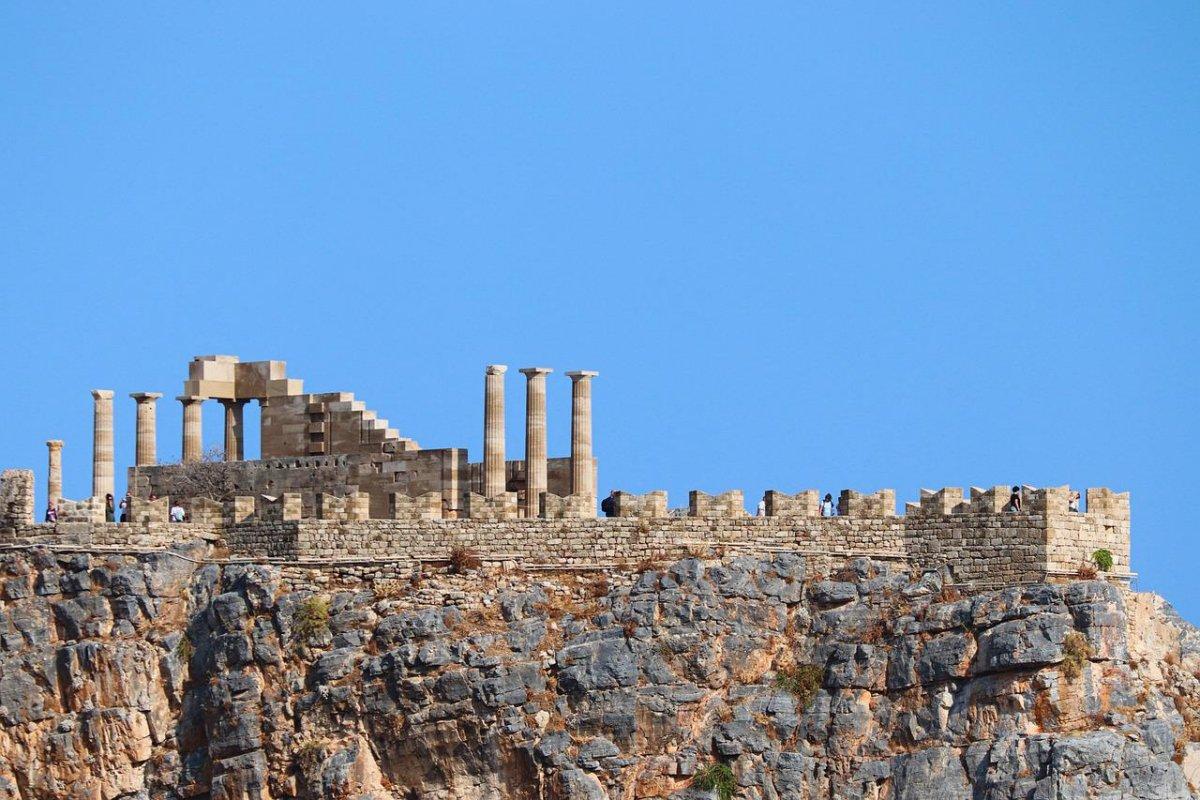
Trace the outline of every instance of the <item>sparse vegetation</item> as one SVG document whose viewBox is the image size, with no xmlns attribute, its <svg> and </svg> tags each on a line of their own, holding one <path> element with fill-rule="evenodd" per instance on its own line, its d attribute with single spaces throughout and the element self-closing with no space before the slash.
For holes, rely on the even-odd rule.
<svg viewBox="0 0 1200 800">
<path fill-rule="evenodd" d="M 736 778 L 732 770 L 726 763 L 714 763 L 703 768 L 697 772 L 694 781 L 696 787 L 706 791 L 715 791 L 721 800 L 731 800 L 736 789 Z"/>
<path fill-rule="evenodd" d="M 1095 551 L 1092 555 L 1092 559 L 1098 569 L 1103 572 L 1110 572 L 1114 563 L 1114 559 L 1112 553 L 1107 549 L 1102 548 Z"/>
<path fill-rule="evenodd" d="M 818 665 L 806 664 L 780 668 L 777 672 L 774 683 L 777 688 L 787 691 L 795 697 L 799 709 L 807 709 L 815 699 L 820 688 L 824 675 L 824 669 Z"/>
<path fill-rule="evenodd" d="M 1093 652 L 1084 635 L 1076 631 L 1071 631 L 1065 638 L 1063 646 L 1064 656 L 1060 670 L 1068 681 L 1073 682 L 1079 678 L 1082 673 L 1083 667 L 1092 656 Z"/>
<path fill-rule="evenodd" d="M 175 649 L 175 655 L 180 662 L 185 664 L 189 663 L 194 651 L 194 646 L 186 632 L 178 642 Z"/>
<path fill-rule="evenodd" d="M 237 487 L 234 482 L 232 472 L 225 462 L 223 448 L 211 448 L 203 453 L 199 462 L 180 462 L 171 465 L 173 490 L 181 497 L 204 497 L 220 502 L 232 500 L 237 493 Z"/>
<path fill-rule="evenodd" d="M 458 574 L 463 574 L 469 571 L 478 569 L 482 566 L 482 562 L 476 553 L 467 547 L 457 546 L 451 549 L 449 559 L 451 572 Z"/>
<path fill-rule="evenodd" d="M 1098 576 L 1098 572 L 1096 566 L 1090 563 L 1086 563 L 1079 566 L 1075 577 L 1080 580 L 1095 580 Z"/>
<path fill-rule="evenodd" d="M 328 630 L 329 612 L 329 600 L 315 594 L 302 601 L 297 608 L 293 617 L 293 632 L 295 639 L 306 643 L 313 637 Z"/>
<path fill-rule="evenodd" d="M 323 762 L 328 744 L 327 740 L 321 739 L 309 739 L 300 743 L 296 749 L 295 758 L 296 762 L 304 772 L 309 772 L 317 768 Z"/>
</svg>

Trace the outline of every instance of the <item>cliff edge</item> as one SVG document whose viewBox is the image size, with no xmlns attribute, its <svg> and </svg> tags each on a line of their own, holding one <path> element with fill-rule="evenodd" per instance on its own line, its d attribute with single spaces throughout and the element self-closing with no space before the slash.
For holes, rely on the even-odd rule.
<svg viewBox="0 0 1200 800">
<path fill-rule="evenodd" d="M 464 553 L 451 564 L 425 566 L 406 580 L 363 582 L 314 570 L 307 580 L 285 577 L 280 567 L 218 558 L 211 545 L 199 541 L 149 553 L 16 549 L 5 552 L 0 569 L 0 798 L 589 798 L 917 799 L 1192 798 L 1200 778 L 1200 636 L 1159 598 L 1093 580 L 966 593 L 935 571 L 916 573 L 863 557 L 824 574 L 795 554 L 736 558 L 698 557 L 622 570 L 527 570 L 481 567 Z"/>
</svg>

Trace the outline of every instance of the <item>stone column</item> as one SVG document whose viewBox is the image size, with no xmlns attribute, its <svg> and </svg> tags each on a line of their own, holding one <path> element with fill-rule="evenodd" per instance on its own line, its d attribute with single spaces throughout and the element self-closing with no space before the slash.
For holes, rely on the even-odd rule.
<svg viewBox="0 0 1200 800">
<path fill-rule="evenodd" d="M 63 440 L 48 440 L 46 444 L 48 448 L 48 476 L 47 489 L 48 505 L 57 505 L 62 496 L 62 471 L 61 454 L 63 446 Z"/>
<path fill-rule="evenodd" d="M 183 406 L 182 442 L 181 459 L 183 463 L 194 463 L 202 460 L 202 403 L 204 398 L 196 396 L 183 395 L 176 398 Z"/>
<path fill-rule="evenodd" d="M 505 459 L 504 377 L 507 367 L 503 365 L 490 365 L 486 368 L 485 385 L 484 457 L 483 493 L 485 497 L 495 497 L 504 493 L 506 488 Z"/>
<path fill-rule="evenodd" d="M 93 470 L 92 497 L 101 497 L 114 492 L 113 416 L 113 390 L 92 390 L 94 401 Z"/>
<path fill-rule="evenodd" d="M 571 469 L 571 494 L 596 497 L 595 474 L 593 461 L 592 442 L 591 379 L 600 373 L 593 371 L 574 371 L 565 373 L 572 381 Z"/>
<path fill-rule="evenodd" d="M 247 401 L 241 400 L 222 399 L 220 401 L 225 410 L 224 461 L 244 461 L 244 407 Z"/>
<path fill-rule="evenodd" d="M 152 466 L 156 464 L 156 400 L 162 397 L 162 393 L 131 393 L 130 397 L 136 400 L 135 466 Z"/>
<path fill-rule="evenodd" d="M 550 368 L 532 367 L 519 370 L 527 377 L 525 451 L 526 491 L 526 517 L 539 517 L 540 495 L 548 490 L 547 467 L 546 388 L 546 375 L 552 372 Z"/>
</svg>

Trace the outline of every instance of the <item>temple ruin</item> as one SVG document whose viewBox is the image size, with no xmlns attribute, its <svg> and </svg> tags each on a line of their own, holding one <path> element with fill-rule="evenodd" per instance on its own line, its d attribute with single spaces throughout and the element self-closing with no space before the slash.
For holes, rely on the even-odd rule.
<svg viewBox="0 0 1200 800">
<path fill-rule="evenodd" d="M 1023 487 L 1021 508 L 1009 504 L 1010 486 L 926 489 L 899 514 L 894 490 L 839 492 L 836 516 L 823 516 L 817 490 L 764 492 L 760 516 L 747 515 L 743 491 L 690 492 L 686 509 L 670 509 L 665 491 L 613 493 L 613 517 L 596 519 L 596 460 L 592 445 L 592 371 L 571 371 L 571 452 L 566 458 L 547 455 L 547 381 L 551 368 L 526 367 L 525 458 L 507 460 L 504 410 L 506 366 L 489 364 L 484 371 L 483 460 L 471 462 L 465 447 L 422 449 L 348 392 L 307 393 L 280 361 L 243 362 L 232 356 L 200 356 L 191 360 L 182 393 L 182 460 L 176 464 L 157 464 L 156 392 L 136 392 L 135 462 L 128 470 L 129 499 L 126 524 L 105 521 L 104 495 L 113 492 L 113 390 L 93 390 L 93 468 L 91 496 L 74 501 L 63 498 L 62 440 L 48 439 L 47 495 L 58 519 L 35 525 L 32 470 L 6 470 L 0 478 L 0 544 L 167 549 L 182 538 L 200 536 L 225 545 L 233 557 L 273 558 L 283 563 L 400 574 L 413 562 L 443 559 L 456 549 L 469 548 L 483 559 L 516 564 L 592 568 L 713 550 L 752 554 L 799 552 L 819 565 L 859 555 L 948 571 L 953 580 L 979 586 L 1071 578 L 1091 568 L 1098 550 L 1111 555 L 1109 578 L 1127 584 L 1131 573 L 1129 495 L 1104 488 L 1086 489 L 1086 507 L 1076 506 L 1069 487 Z M 224 461 L 212 461 L 202 452 L 202 403 L 217 400 L 224 409 Z M 252 400 L 261 404 L 261 459 L 245 460 L 244 406 Z M 168 523 L 170 505 L 186 508 L 187 522 Z"/>
</svg>

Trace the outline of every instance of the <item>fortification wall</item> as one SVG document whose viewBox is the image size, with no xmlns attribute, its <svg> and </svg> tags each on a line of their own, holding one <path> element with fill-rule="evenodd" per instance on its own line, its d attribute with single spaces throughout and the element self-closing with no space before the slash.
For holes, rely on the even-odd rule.
<svg viewBox="0 0 1200 800">
<path fill-rule="evenodd" d="M 32 470 L 16 469 L 8 469 L 0 473 L 0 528 L 13 528 L 32 524 L 34 519 L 34 476 Z"/>
</svg>

